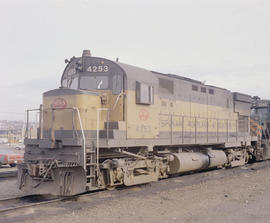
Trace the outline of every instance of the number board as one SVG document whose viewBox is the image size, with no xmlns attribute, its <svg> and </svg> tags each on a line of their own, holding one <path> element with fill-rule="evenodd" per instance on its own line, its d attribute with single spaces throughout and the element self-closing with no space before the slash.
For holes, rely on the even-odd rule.
<svg viewBox="0 0 270 223">
<path fill-rule="evenodd" d="M 89 67 L 88 65 L 87 71 L 90 72 L 95 73 L 108 72 L 109 70 L 109 66 L 105 65 L 90 65 Z"/>
</svg>

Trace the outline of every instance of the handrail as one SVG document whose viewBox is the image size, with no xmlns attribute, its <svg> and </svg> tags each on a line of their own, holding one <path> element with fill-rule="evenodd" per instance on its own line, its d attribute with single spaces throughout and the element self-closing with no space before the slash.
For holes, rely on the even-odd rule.
<svg viewBox="0 0 270 223">
<path fill-rule="evenodd" d="M 114 110 L 118 102 L 121 95 L 124 95 L 124 92 L 120 92 L 122 93 L 118 94 L 117 98 L 113 106 L 112 110 Z"/>
<path fill-rule="evenodd" d="M 26 127 L 24 137 L 27 138 L 29 137 L 29 112 L 34 111 L 41 111 L 41 108 L 37 108 L 39 109 L 30 109 L 26 110 Z"/>
<path fill-rule="evenodd" d="M 83 166 L 86 171 L 86 142 L 85 135 L 81 118 L 79 109 L 77 108 L 79 107 L 73 107 L 71 108 L 66 108 L 64 109 L 69 109 L 73 111 L 75 110 L 77 112 L 78 116 L 78 118 L 80 126 L 82 132 L 83 144 Z M 42 127 L 43 127 L 41 122 L 43 117 L 41 117 L 42 115 L 42 111 L 47 109 L 42 108 L 44 107 L 42 106 L 41 105 L 39 109 L 32 109 L 26 110 L 27 116 L 26 126 L 25 137 L 28 138 L 29 136 L 29 112 L 34 111 L 40 111 L 39 125 L 40 129 L 40 139 L 42 139 Z M 62 110 L 62 108 L 50 108 L 52 111 L 57 110 Z M 74 122 L 73 112 L 72 115 L 72 122 Z M 76 135 L 78 136 L 77 130 L 75 127 Z M 73 127 L 74 129 L 74 123 L 72 123 Z"/>
<path fill-rule="evenodd" d="M 109 109 L 107 108 L 98 108 L 97 111 L 97 133 L 96 131 L 97 136 L 96 149 L 96 159 L 97 175 L 98 179 L 99 177 L 99 170 L 100 172 L 99 167 L 99 133 L 100 117 L 100 112 L 103 111 L 107 111 L 108 113 Z M 108 120 L 107 121 L 108 123 Z"/>
<path fill-rule="evenodd" d="M 43 106 L 41 103 L 40 106 L 39 111 L 40 109 L 39 114 L 39 134 L 38 138 L 41 139 L 43 138 L 43 130 L 42 132 L 43 126 Z"/>
<path fill-rule="evenodd" d="M 83 143 L 83 166 L 86 172 L 86 149 L 85 136 L 83 127 L 80 114 L 79 109 L 77 107 L 73 107 L 73 109 L 77 111 L 79 121 L 81 130 L 82 131 Z"/>
</svg>

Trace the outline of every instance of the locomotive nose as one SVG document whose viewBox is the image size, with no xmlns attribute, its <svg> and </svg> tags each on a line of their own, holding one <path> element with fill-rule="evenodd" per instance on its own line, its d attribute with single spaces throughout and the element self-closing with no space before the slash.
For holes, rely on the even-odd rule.
<svg viewBox="0 0 270 223">
<path fill-rule="evenodd" d="M 96 111 L 101 105 L 101 101 L 100 96 L 93 92 L 87 92 L 75 89 L 60 88 L 44 93 L 43 98 L 43 119 L 44 127 L 43 125 L 44 136 L 55 135 L 56 139 L 67 138 L 65 137 L 71 136 L 71 132 L 75 131 L 79 132 L 83 130 L 96 130 Z"/>
</svg>

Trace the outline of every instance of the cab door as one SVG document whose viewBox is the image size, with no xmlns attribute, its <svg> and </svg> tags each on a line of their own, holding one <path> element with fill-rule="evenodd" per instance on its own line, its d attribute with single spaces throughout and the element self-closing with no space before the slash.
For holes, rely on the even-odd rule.
<svg viewBox="0 0 270 223">
<path fill-rule="evenodd" d="M 124 86 L 124 76 L 121 74 L 116 73 L 116 74 L 113 75 L 111 80 L 112 88 L 112 89 L 108 95 L 108 105 L 110 112 L 109 116 L 110 122 L 120 121 L 124 121 L 125 119 L 125 115 L 124 111 L 125 105 L 125 90 L 123 86 Z"/>
</svg>

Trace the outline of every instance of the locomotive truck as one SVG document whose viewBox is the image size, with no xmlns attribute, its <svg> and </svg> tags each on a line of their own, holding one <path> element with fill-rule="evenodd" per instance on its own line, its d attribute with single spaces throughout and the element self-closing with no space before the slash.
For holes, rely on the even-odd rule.
<svg viewBox="0 0 270 223">
<path fill-rule="evenodd" d="M 61 86 L 57 89 L 48 91 L 43 94 L 43 102 L 38 111 L 40 115 L 38 133 L 37 137 L 33 138 L 26 134 L 24 162 L 18 166 L 18 183 L 21 190 L 42 194 L 52 194 L 67 196 L 100 189 L 112 189 L 119 186 L 128 186 L 152 182 L 175 175 L 207 169 L 222 167 L 232 167 L 244 165 L 249 161 L 267 159 L 269 147 L 261 144 L 258 131 L 251 135 L 251 110 L 252 96 L 227 90 L 219 87 L 207 85 L 199 81 L 177 75 L 160 73 L 103 58 L 92 57 L 89 50 L 84 50 L 82 56 L 66 60 L 66 66 L 61 79 Z M 27 110 L 27 118 L 32 110 Z"/>
</svg>

